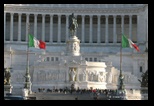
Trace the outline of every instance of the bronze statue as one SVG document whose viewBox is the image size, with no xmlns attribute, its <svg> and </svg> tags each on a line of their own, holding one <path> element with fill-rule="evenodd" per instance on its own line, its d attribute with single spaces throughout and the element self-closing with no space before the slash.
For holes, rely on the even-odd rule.
<svg viewBox="0 0 154 106">
<path fill-rule="evenodd" d="M 4 85 L 10 85 L 10 79 L 11 75 L 10 70 L 9 68 L 5 68 L 4 71 Z"/>
<path fill-rule="evenodd" d="M 78 28 L 77 20 L 74 16 L 74 13 L 71 13 L 73 14 L 69 16 L 69 28 L 72 36 L 74 36 L 76 32 L 77 26 Z"/>
<path fill-rule="evenodd" d="M 148 69 L 146 72 L 141 75 L 142 79 L 143 80 L 138 79 L 138 80 L 141 84 L 141 87 L 148 87 Z"/>
</svg>

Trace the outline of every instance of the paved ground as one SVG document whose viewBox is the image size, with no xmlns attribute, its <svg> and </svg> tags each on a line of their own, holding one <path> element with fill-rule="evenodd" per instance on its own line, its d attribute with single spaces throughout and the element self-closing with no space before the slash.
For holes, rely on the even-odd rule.
<svg viewBox="0 0 154 106">
<path fill-rule="evenodd" d="M 94 100 L 94 96 L 91 94 L 86 94 L 72 93 L 74 94 L 66 93 L 68 94 L 60 93 L 54 93 L 56 92 L 52 93 L 48 93 L 43 92 L 39 93 L 34 93 L 28 96 L 32 97 L 36 97 L 36 100 L 75 100 L 76 97 L 78 97 L 78 100 Z M 98 96 L 98 99 L 101 100 L 106 100 L 106 96 L 102 94 Z"/>
</svg>

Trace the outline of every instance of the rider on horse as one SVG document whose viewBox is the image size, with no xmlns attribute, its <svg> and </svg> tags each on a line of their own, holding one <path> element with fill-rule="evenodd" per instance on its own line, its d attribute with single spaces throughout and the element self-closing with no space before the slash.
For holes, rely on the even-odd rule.
<svg viewBox="0 0 154 106">
<path fill-rule="evenodd" d="M 73 14 L 69 16 L 69 28 L 72 35 L 72 37 L 75 33 L 78 26 L 77 21 L 78 20 L 74 17 L 74 13 L 71 13 Z"/>
</svg>

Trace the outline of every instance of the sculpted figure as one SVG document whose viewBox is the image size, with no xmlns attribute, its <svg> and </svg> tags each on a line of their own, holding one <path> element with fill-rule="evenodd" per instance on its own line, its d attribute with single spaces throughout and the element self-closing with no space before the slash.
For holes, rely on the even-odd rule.
<svg viewBox="0 0 154 106">
<path fill-rule="evenodd" d="M 106 82 L 106 76 L 107 72 L 103 72 L 103 81 Z"/>
<path fill-rule="evenodd" d="M 69 16 L 69 28 L 72 36 L 74 36 L 75 33 L 78 26 L 77 21 L 77 20 L 74 15 L 74 13 L 71 13 L 73 14 Z"/>
<path fill-rule="evenodd" d="M 90 78 L 91 81 L 95 80 L 94 79 L 94 73 L 92 71 Z"/>
<path fill-rule="evenodd" d="M 75 42 L 73 45 L 73 50 L 76 51 L 77 51 L 77 44 Z"/>
<path fill-rule="evenodd" d="M 71 81 L 75 81 L 76 72 L 75 72 L 74 68 L 71 70 L 70 71 Z"/>
<path fill-rule="evenodd" d="M 10 85 L 10 79 L 11 75 L 9 67 L 8 69 L 7 67 L 4 71 L 4 85 Z"/>
<path fill-rule="evenodd" d="M 106 76 L 107 72 L 101 72 L 98 76 L 98 81 L 101 82 L 105 82 L 106 80 Z"/>
<path fill-rule="evenodd" d="M 98 82 L 102 82 L 102 76 L 100 72 L 98 75 Z"/>
<path fill-rule="evenodd" d="M 141 77 L 142 77 L 141 81 L 140 79 L 138 79 L 139 83 L 140 81 L 141 87 L 148 87 L 148 69 L 146 72 L 142 73 Z"/>
<path fill-rule="evenodd" d="M 110 72 L 109 74 L 108 83 L 112 83 L 112 73 Z"/>
</svg>

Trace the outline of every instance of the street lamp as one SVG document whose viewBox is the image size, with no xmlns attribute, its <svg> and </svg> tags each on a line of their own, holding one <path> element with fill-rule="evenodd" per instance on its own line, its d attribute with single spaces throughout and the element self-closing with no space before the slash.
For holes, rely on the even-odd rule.
<svg viewBox="0 0 154 106">
<path fill-rule="evenodd" d="M 32 93 L 31 88 L 32 82 L 31 84 L 31 79 L 29 69 L 29 36 L 28 38 L 27 47 L 27 60 L 26 73 L 24 77 L 25 77 L 25 83 L 24 88 L 28 90 L 28 94 L 31 94 Z M 28 26 L 28 33 L 29 34 L 30 24 L 28 23 L 27 22 Z M 28 37 L 29 35 L 27 35 Z"/>
</svg>

